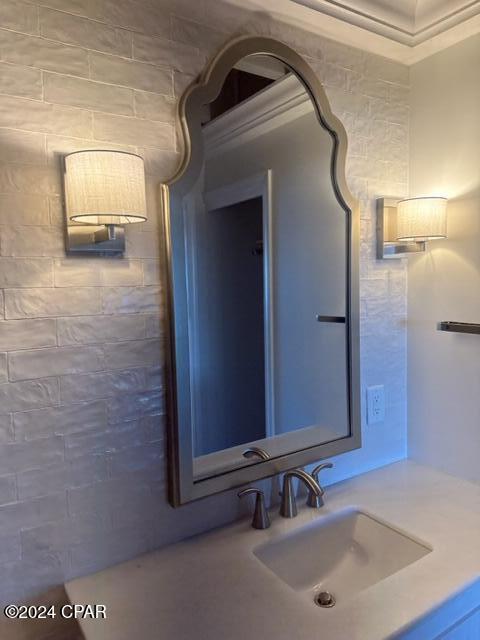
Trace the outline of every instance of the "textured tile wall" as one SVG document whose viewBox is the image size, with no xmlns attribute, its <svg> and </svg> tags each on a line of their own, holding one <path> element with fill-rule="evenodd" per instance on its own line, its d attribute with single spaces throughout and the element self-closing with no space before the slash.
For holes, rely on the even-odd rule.
<svg viewBox="0 0 480 640">
<path fill-rule="evenodd" d="M 259 15 L 247 14 L 215 0 L 51 0 L 29 2 L 2 0 L 0 11 L 0 487 L 0 601 L 20 600 L 71 577 L 87 573 L 237 517 L 239 508 L 233 494 L 225 494 L 174 511 L 167 505 L 165 491 L 163 336 L 161 292 L 158 182 L 171 174 L 179 158 L 174 129 L 175 100 L 217 47 L 235 33 L 261 33 L 283 39 L 306 57 L 324 83 L 334 111 L 345 124 L 349 137 L 348 178 L 353 193 L 360 199 L 362 224 L 362 382 L 386 384 L 388 421 L 380 427 L 364 428 L 364 449 L 337 459 L 336 480 L 404 456 L 405 434 L 405 272 L 402 263 L 377 263 L 374 258 L 374 197 L 407 192 L 408 110 L 408 70 L 403 66 L 343 46 Z M 63 247 L 59 154 L 90 147 L 128 149 L 146 157 L 149 224 L 129 230 L 125 260 L 65 258 Z"/>
</svg>

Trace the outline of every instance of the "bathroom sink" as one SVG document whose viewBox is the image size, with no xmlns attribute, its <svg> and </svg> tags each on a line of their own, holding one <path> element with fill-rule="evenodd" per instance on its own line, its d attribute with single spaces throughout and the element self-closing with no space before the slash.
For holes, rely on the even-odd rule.
<svg viewBox="0 0 480 640">
<path fill-rule="evenodd" d="M 314 593 L 329 592 L 339 602 L 401 570 L 431 552 L 431 548 L 362 511 L 351 509 L 315 521 L 289 534 L 261 545 L 254 550 L 256 557 L 276 575 L 296 591 L 306 591 Z"/>
</svg>

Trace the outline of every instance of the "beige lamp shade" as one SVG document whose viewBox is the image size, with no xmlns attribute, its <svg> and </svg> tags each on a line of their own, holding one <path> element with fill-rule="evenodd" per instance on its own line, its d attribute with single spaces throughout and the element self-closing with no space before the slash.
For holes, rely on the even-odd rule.
<svg viewBox="0 0 480 640">
<path fill-rule="evenodd" d="M 73 221 L 91 225 L 122 225 L 147 221 L 145 187 L 145 175 L 143 159 L 137 155 L 118 151 L 96 150 L 76 152 L 65 156 L 65 192 L 67 216 Z"/>
<path fill-rule="evenodd" d="M 420 197 L 402 200 L 398 203 L 397 210 L 397 239 L 400 241 L 422 241 L 445 238 L 447 237 L 447 217 L 446 213 L 447 205 L 447 199 L 442 197 Z"/>
</svg>

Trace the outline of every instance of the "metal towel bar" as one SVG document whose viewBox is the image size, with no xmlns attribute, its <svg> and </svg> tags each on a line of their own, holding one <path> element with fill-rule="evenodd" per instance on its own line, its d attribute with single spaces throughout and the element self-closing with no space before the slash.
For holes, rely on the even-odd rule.
<svg viewBox="0 0 480 640">
<path fill-rule="evenodd" d="M 444 321 L 439 323 L 438 329 L 442 331 L 462 333 L 475 334 L 480 334 L 480 323 L 469 323 L 448 321 Z"/>
</svg>

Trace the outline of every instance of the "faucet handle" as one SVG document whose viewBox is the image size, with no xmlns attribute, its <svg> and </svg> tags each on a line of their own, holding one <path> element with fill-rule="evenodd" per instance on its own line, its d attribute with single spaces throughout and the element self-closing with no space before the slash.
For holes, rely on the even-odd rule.
<svg viewBox="0 0 480 640">
<path fill-rule="evenodd" d="M 314 479 L 320 486 L 322 492 L 320 496 L 315 495 L 312 491 L 310 491 L 307 500 L 307 505 L 313 508 L 321 508 L 324 504 L 323 496 L 324 492 L 318 481 L 318 477 L 321 470 L 333 467 L 333 463 L 328 462 L 326 463 L 322 463 L 316 466 L 312 471 L 311 475 Z"/>
<path fill-rule="evenodd" d="M 270 521 L 268 513 L 265 506 L 264 492 L 262 490 L 255 488 L 248 488 L 238 492 L 237 496 L 240 498 L 247 495 L 256 494 L 255 507 L 252 522 L 252 527 L 258 529 L 266 529 L 270 527 Z"/>
</svg>

